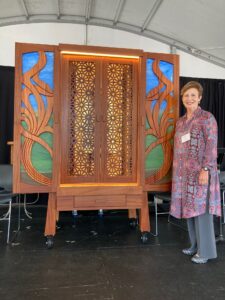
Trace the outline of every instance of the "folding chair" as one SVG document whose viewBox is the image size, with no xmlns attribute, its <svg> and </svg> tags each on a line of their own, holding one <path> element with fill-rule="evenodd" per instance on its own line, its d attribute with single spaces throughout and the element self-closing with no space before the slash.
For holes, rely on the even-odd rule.
<svg viewBox="0 0 225 300">
<path fill-rule="evenodd" d="M 170 204 L 171 200 L 171 193 L 165 192 L 161 192 L 163 193 L 158 193 L 154 194 L 154 200 L 155 218 L 155 231 L 149 233 L 153 235 L 154 236 L 158 236 L 159 232 L 158 227 L 158 216 L 161 215 L 168 215 L 168 222 L 176 226 L 185 230 L 187 229 L 185 227 L 181 225 L 171 221 L 171 217 L 169 213 L 169 209 L 168 211 L 159 212 L 158 210 L 158 206 L 165 204 Z"/>
<path fill-rule="evenodd" d="M 219 175 L 220 183 L 220 187 L 222 198 L 222 211 L 223 219 L 223 223 L 225 223 L 225 171 L 220 171 Z"/>
<path fill-rule="evenodd" d="M 10 239 L 10 232 L 12 213 L 12 204 L 14 200 L 16 200 L 18 207 L 18 226 L 13 239 L 20 229 L 20 195 L 12 193 L 12 166 L 10 165 L 0 165 L 0 187 L 1 185 L 0 192 L 0 206 L 1 206 L 7 207 L 7 212 L 0 217 L 0 221 L 8 221 L 7 234 L 7 244 L 9 243 Z"/>
</svg>

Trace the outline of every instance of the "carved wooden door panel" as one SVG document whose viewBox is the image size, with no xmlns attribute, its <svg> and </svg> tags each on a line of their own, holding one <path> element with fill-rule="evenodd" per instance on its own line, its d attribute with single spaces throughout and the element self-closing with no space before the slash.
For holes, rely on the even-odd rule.
<svg viewBox="0 0 225 300">
<path fill-rule="evenodd" d="M 110 182 L 134 182 L 136 179 L 136 157 L 137 113 L 137 94 L 136 90 L 137 70 L 137 65 L 136 61 L 124 59 L 71 55 L 62 55 L 62 93 L 61 98 L 62 116 L 61 125 L 62 129 L 61 134 L 62 138 L 61 163 L 61 183 Z"/>
<path fill-rule="evenodd" d="M 50 192 L 53 188 L 53 137 L 56 117 L 53 111 L 53 107 L 55 103 L 55 68 L 56 46 L 28 44 L 16 44 L 15 102 L 14 123 L 14 139 L 13 168 L 14 192 L 21 193 Z"/>
<path fill-rule="evenodd" d="M 100 75 L 99 68 L 99 64 L 97 60 L 93 58 L 81 57 L 70 55 L 64 55 L 62 62 L 62 84 L 61 107 L 62 114 L 61 125 L 62 148 L 61 153 L 61 183 L 95 182 L 99 176 L 99 171 L 96 167 L 99 163 L 99 155 L 100 149 L 98 131 L 99 133 L 99 107 L 99 79 Z"/>
<path fill-rule="evenodd" d="M 103 127 L 102 142 L 103 148 L 101 181 L 106 182 L 135 182 L 137 179 L 136 163 L 137 157 L 137 60 L 120 59 L 112 59 L 104 62 L 103 67 L 104 80 L 103 87 Z"/>
<path fill-rule="evenodd" d="M 146 78 L 144 92 L 145 90 L 145 101 L 144 105 L 145 123 L 144 134 L 145 146 L 144 150 L 145 166 L 145 190 L 150 191 L 168 191 L 171 187 L 171 174 L 173 154 L 173 139 L 175 124 L 179 114 L 179 99 L 178 95 L 179 91 L 179 72 L 179 64 L 178 55 L 166 54 L 145 53 L 145 72 Z"/>
</svg>

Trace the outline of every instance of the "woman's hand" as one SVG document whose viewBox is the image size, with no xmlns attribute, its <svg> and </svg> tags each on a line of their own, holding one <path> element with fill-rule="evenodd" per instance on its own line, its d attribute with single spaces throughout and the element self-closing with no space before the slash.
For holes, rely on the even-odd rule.
<svg viewBox="0 0 225 300">
<path fill-rule="evenodd" d="M 202 185 L 208 185 L 209 179 L 209 171 L 203 170 L 203 168 L 200 172 L 199 177 L 199 184 Z"/>
</svg>

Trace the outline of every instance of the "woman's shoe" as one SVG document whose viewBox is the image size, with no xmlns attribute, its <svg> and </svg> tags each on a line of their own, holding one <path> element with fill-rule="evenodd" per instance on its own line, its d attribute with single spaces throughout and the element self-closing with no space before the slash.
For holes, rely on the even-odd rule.
<svg viewBox="0 0 225 300">
<path fill-rule="evenodd" d="M 196 254 L 192 257 L 191 261 L 197 264 L 203 264 L 207 263 L 208 259 L 207 258 L 203 258 L 201 257 L 197 254 Z"/>
<path fill-rule="evenodd" d="M 183 254 L 191 256 L 195 254 L 196 254 L 197 250 L 192 248 L 185 248 L 187 249 L 183 249 L 182 252 Z"/>
</svg>

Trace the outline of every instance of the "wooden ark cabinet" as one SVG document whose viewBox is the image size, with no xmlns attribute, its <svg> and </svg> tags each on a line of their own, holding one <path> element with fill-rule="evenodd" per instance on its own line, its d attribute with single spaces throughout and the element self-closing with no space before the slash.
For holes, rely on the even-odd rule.
<svg viewBox="0 0 225 300">
<path fill-rule="evenodd" d="M 110 209 L 127 209 L 130 220 L 135 220 L 139 210 L 139 224 L 143 243 L 147 241 L 150 228 L 147 191 L 169 190 L 172 155 L 172 142 L 175 121 L 178 115 L 178 59 L 176 55 L 145 53 L 139 50 L 59 44 L 58 46 L 27 44 L 16 44 L 15 110 L 14 127 L 14 192 L 20 193 L 49 192 L 45 232 L 48 248 L 52 247 L 55 233 L 56 221 L 60 211 Z"/>
</svg>

